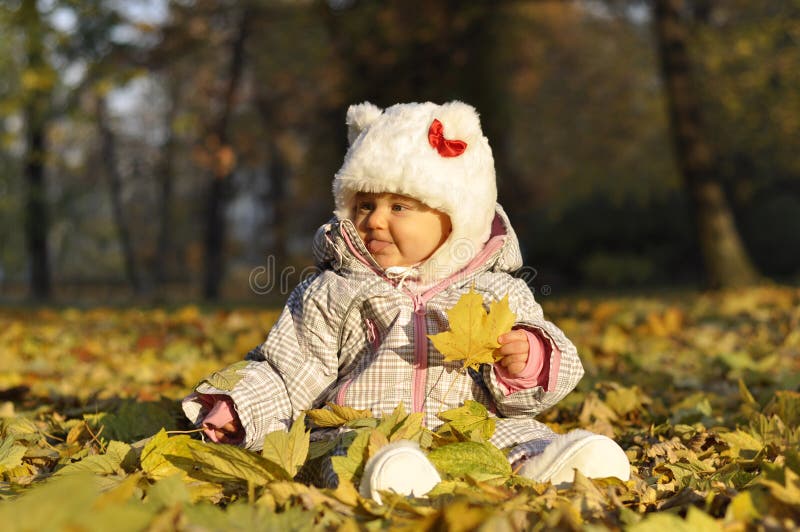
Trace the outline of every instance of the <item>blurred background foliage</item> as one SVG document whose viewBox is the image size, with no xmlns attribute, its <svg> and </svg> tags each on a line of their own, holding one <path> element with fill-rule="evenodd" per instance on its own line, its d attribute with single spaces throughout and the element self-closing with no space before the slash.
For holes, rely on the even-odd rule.
<svg viewBox="0 0 800 532">
<path fill-rule="evenodd" d="M 800 272 L 800 0 L 626 0 L 524 1 L 386 0 L 6 0 L 0 8 L 0 280 L 1 299 L 142 298 L 160 300 L 253 298 L 249 277 L 272 256 L 290 288 L 310 261 L 310 242 L 316 228 L 332 215 L 330 184 L 346 150 L 345 112 L 349 104 L 368 100 L 385 107 L 396 102 L 461 99 L 477 107 L 496 156 L 501 200 L 518 232 L 527 264 L 538 271 L 532 287 L 556 293 L 588 288 L 636 289 L 664 285 L 721 286 L 701 251 L 705 239 L 680 143 L 681 126 L 670 113 L 678 99 L 666 89 L 685 86 L 702 118 L 700 135 L 711 162 L 705 180 L 720 184 L 745 252 L 759 277 L 796 284 Z M 682 30 L 691 80 L 670 86 L 659 46 L 658 18 L 670 9 Z"/>
</svg>

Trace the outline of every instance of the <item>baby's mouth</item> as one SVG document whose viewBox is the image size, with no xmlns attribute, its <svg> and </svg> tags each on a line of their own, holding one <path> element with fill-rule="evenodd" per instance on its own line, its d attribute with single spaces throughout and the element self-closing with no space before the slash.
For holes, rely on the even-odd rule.
<svg viewBox="0 0 800 532">
<path fill-rule="evenodd" d="M 370 253 L 374 254 L 379 253 L 387 247 L 391 245 L 391 242 L 381 240 L 377 240 L 373 239 L 374 240 L 370 240 L 365 244 Z"/>
</svg>

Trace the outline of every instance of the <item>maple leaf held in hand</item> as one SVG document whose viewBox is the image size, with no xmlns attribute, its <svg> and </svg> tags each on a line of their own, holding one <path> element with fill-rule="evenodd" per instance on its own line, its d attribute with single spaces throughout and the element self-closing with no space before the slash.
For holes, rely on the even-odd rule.
<svg viewBox="0 0 800 532">
<path fill-rule="evenodd" d="M 462 295 L 454 306 L 447 311 L 450 326 L 450 330 L 433 335 L 427 335 L 433 344 L 445 357 L 446 361 L 463 360 L 463 368 L 472 368 L 477 370 L 481 363 L 494 363 L 494 351 L 501 346 L 497 340 L 498 336 L 510 331 L 517 317 L 510 309 L 507 294 L 502 300 L 492 303 L 488 315 L 483 305 L 483 297 L 472 289 L 467 293 Z"/>
</svg>

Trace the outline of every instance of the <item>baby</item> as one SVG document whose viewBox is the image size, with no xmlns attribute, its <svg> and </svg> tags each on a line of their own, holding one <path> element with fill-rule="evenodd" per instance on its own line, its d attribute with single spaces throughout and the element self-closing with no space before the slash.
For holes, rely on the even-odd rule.
<svg viewBox="0 0 800 532">
<path fill-rule="evenodd" d="M 390 413 L 401 402 L 408 411 L 423 413 L 425 425 L 433 431 L 443 423 L 436 415 L 470 400 L 479 401 L 498 417 L 492 443 L 508 451 L 508 459 L 524 477 L 556 484 L 572 482 L 576 468 L 587 476 L 629 478 L 630 466 L 623 449 L 607 437 L 580 430 L 559 436 L 535 417 L 555 404 L 574 388 L 584 373 L 574 346 L 557 327 L 545 319 L 525 282 L 510 275 L 522 266 L 518 242 L 506 214 L 496 202 L 496 182 L 493 157 L 474 108 L 456 100 L 443 105 L 424 103 L 398 104 L 383 110 L 369 103 L 351 106 L 347 114 L 349 148 L 342 167 L 334 177 L 335 218 L 318 230 L 313 247 L 321 273 L 297 286 L 265 342 L 250 353 L 231 389 L 219 389 L 204 381 L 183 403 L 184 411 L 211 439 L 257 450 L 268 432 L 288 429 L 302 412 L 331 402 L 357 409 L 368 409 L 377 417 Z M 497 363 L 482 365 L 479 372 L 458 372 L 461 362 L 445 361 L 427 337 L 449 329 L 447 311 L 470 289 L 481 295 L 486 306 L 506 296 L 517 321 L 511 331 L 498 337 Z M 380 502 L 379 490 L 392 490 L 403 494 L 424 495 L 442 479 L 416 443 L 398 442 L 382 448 L 367 462 L 360 492 Z"/>
</svg>

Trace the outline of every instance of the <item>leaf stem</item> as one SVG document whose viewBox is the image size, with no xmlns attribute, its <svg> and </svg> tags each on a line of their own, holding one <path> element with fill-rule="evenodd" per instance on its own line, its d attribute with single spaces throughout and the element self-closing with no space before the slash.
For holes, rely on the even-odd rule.
<svg viewBox="0 0 800 532">
<path fill-rule="evenodd" d="M 167 435 L 178 434 L 190 434 L 194 433 L 201 432 L 205 429 L 201 428 L 196 428 L 198 429 L 184 430 L 179 430 L 165 431 Z"/>
<path fill-rule="evenodd" d="M 443 409 L 446 403 L 446 400 L 449 395 L 456 380 L 456 378 L 452 378 L 450 383 L 446 392 L 442 398 L 440 402 L 440 408 L 437 415 L 444 411 Z M 464 366 L 456 370 L 455 371 L 463 376 L 465 372 L 466 366 L 466 360 Z"/>
</svg>

